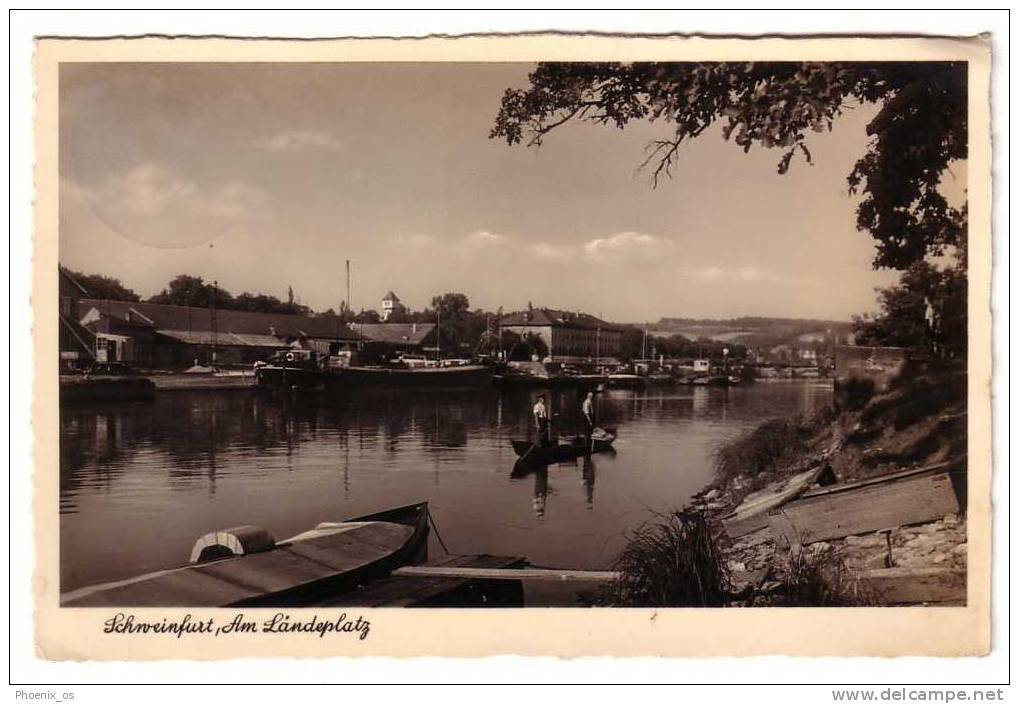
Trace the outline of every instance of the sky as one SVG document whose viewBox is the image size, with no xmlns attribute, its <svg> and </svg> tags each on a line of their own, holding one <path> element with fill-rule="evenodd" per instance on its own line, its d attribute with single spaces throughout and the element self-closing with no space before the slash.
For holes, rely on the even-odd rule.
<svg viewBox="0 0 1019 704">
<path fill-rule="evenodd" d="M 197 64 L 64 64 L 60 72 L 60 261 L 73 270 L 114 276 L 144 296 L 155 294 L 180 272 L 200 276 L 236 294 L 247 291 L 285 297 L 290 285 L 300 301 L 316 310 L 337 309 L 346 295 L 345 260 L 351 260 L 352 308 L 379 308 L 382 296 L 391 289 L 412 309 L 425 308 L 435 294 L 465 292 L 474 308 L 517 310 L 532 305 L 590 312 L 611 320 L 637 322 L 669 317 L 727 318 L 750 315 L 844 319 L 876 308 L 875 287 L 895 283 L 895 272 L 873 271 L 874 240 L 854 227 L 856 199 L 848 194 L 846 177 L 866 146 L 865 128 L 875 109 L 860 106 L 836 122 L 833 132 L 809 137 L 813 166 L 797 158 L 787 175 L 776 174 L 781 151 L 756 148 L 747 154 L 712 129 L 683 147 L 674 177 L 652 188 L 649 172 L 639 170 L 648 141 L 669 134 L 666 123 L 633 123 L 624 129 L 569 122 L 549 135 L 539 150 L 488 138 L 504 90 L 527 85 L 528 64 Z"/>
</svg>

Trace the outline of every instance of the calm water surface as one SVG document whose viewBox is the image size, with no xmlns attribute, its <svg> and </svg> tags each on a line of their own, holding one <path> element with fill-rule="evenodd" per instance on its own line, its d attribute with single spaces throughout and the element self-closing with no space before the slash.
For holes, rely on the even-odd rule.
<svg viewBox="0 0 1019 704">
<path fill-rule="evenodd" d="M 508 440 L 528 435 L 534 392 L 493 390 L 355 391 L 340 399 L 285 400 L 262 397 L 248 391 L 163 392 L 150 402 L 64 407 L 61 414 L 60 514 L 62 591 L 185 563 L 196 538 L 210 530 L 243 524 L 261 525 L 281 540 L 316 524 L 428 499 L 441 536 L 451 552 L 523 555 L 539 566 L 607 568 L 625 540 L 625 534 L 659 511 L 679 507 L 711 479 L 711 451 L 720 441 L 765 418 L 810 411 L 831 401 L 831 385 L 810 381 L 762 383 L 736 388 L 683 387 L 607 392 L 597 398 L 599 423 L 618 428 L 617 453 L 548 468 L 521 478 L 510 478 L 515 456 Z M 565 432 L 574 430 L 580 399 L 574 392 L 550 392 L 556 424 Z M 557 603 L 559 597 L 531 589 L 528 603 Z M 430 555 L 442 555 L 433 531 Z"/>
</svg>

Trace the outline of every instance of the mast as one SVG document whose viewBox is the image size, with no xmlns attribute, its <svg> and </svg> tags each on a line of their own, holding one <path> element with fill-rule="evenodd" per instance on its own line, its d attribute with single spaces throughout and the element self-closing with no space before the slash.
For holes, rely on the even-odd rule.
<svg viewBox="0 0 1019 704">
<path fill-rule="evenodd" d="M 212 331 L 213 334 L 210 366 L 215 368 L 216 358 L 216 349 L 218 334 L 218 321 L 216 304 L 217 304 L 216 296 L 218 288 L 218 280 L 214 280 L 213 284 L 212 299 L 212 309 L 211 313 Z"/>
</svg>

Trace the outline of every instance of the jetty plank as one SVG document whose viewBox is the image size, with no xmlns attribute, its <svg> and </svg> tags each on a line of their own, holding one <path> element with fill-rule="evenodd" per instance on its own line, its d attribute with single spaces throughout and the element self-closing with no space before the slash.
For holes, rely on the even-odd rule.
<svg viewBox="0 0 1019 704">
<path fill-rule="evenodd" d="M 722 523 L 726 533 L 731 538 L 739 538 L 769 526 L 769 511 L 790 501 L 806 491 L 818 480 L 825 469 L 826 465 L 820 465 L 769 485 L 764 488 L 745 497 L 742 503 L 731 512 L 722 518 Z"/>
<path fill-rule="evenodd" d="M 618 579 L 620 573 L 612 571 L 569 570 L 529 568 L 509 568 L 501 569 L 431 565 L 409 566 L 401 567 L 393 571 L 394 576 L 418 576 L 502 580 L 531 580 L 573 582 L 606 582 Z"/>
<path fill-rule="evenodd" d="M 805 493 L 799 498 L 771 511 L 771 530 L 780 544 L 801 545 L 908 525 L 929 522 L 959 511 L 959 503 L 948 472 L 942 464 L 929 467 L 908 470 L 856 482 L 822 488 Z"/>
<path fill-rule="evenodd" d="M 369 583 L 364 587 L 324 602 L 321 606 L 404 607 L 460 605 L 489 605 L 496 600 L 522 605 L 523 594 L 518 582 L 514 589 L 492 590 L 491 584 L 480 586 L 479 580 L 429 576 L 410 576 L 395 575 Z M 435 566 L 487 568 L 496 569 L 525 566 L 526 560 L 520 557 L 485 555 L 457 555 L 444 558 L 429 564 Z"/>
<path fill-rule="evenodd" d="M 865 571 L 854 575 L 855 586 L 861 593 L 870 597 L 880 604 L 910 604 L 931 603 L 954 604 L 962 605 L 966 603 L 966 573 L 962 570 L 943 568 L 912 569 L 908 568 L 888 568 Z"/>
</svg>

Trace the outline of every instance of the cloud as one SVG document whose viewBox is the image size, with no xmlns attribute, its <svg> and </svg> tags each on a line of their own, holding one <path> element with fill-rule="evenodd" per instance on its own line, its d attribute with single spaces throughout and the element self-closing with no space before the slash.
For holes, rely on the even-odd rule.
<svg viewBox="0 0 1019 704">
<path fill-rule="evenodd" d="M 674 243 L 670 240 L 661 238 L 645 233 L 626 231 L 606 237 L 593 239 L 583 244 L 583 251 L 590 258 L 596 261 L 603 262 L 615 260 L 652 260 L 657 259 L 670 252 L 674 247 Z"/>
<path fill-rule="evenodd" d="M 238 180 L 220 183 L 199 181 L 185 176 L 161 163 L 149 160 L 138 163 L 126 169 L 110 172 L 96 185 L 83 184 L 70 178 L 61 179 L 61 196 L 86 208 L 109 228 L 130 239 L 149 245 L 164 247 L 185 247 L 216 238 L 239 221 L 266 217 L 267 195 L 259 188 Z"/>
<path fill-rule="evenodd" d="M 194 182 L 181 177 L 165 167 L 153 162 L 143 162 L 124 172 L 113 172 L 107 175 L 99 189 L 86 194 L 99 198 L 111 205 L 116 204 L 126 213 L 142 216 L 154 216 L 182 202 L 192 199 L 196 194 L 197 186 Z"/>
<path fill-rule="evenodd" d="M 486 245 L 495 245 L 504 243 L 507 240 L 504 236 L 484 230 L 480 230 L 468 234 L 465 239 L 470 244 L 485 246 Z"/>
<path fill-rule="evenodd" d="M 278 153 L 308 149 L 319 149 L 337 152 L 343 150 L 344 144 L 330 135 L 320 132 L 301 130 L 290 130 L 277 133 L 271 136 L 255 140 L 252 145 L 258 149 L 272 153 Z"/>
<path fill-rule="evenodd" d="M 532 243 L 526 246 L 526 252 L 542 259 L 557 260 L 567 260 L 571 258 L 575 255 L 575 251 L 571 247 L 540 242 L 538 243 Z"/>
<path fill-rule="evenodd" d="M 723 281 L 741 283 L 768 283 L 795 286 L 809 283 L 809 279 L 804 277 L 784 275 L 777 272 L 765 270 L 751 265 L 744 265 L 733 267 L 724 267 L 712 266 L 689 270 L 688 273 L 695 278 L 705 281 Z"/>
</svg>

